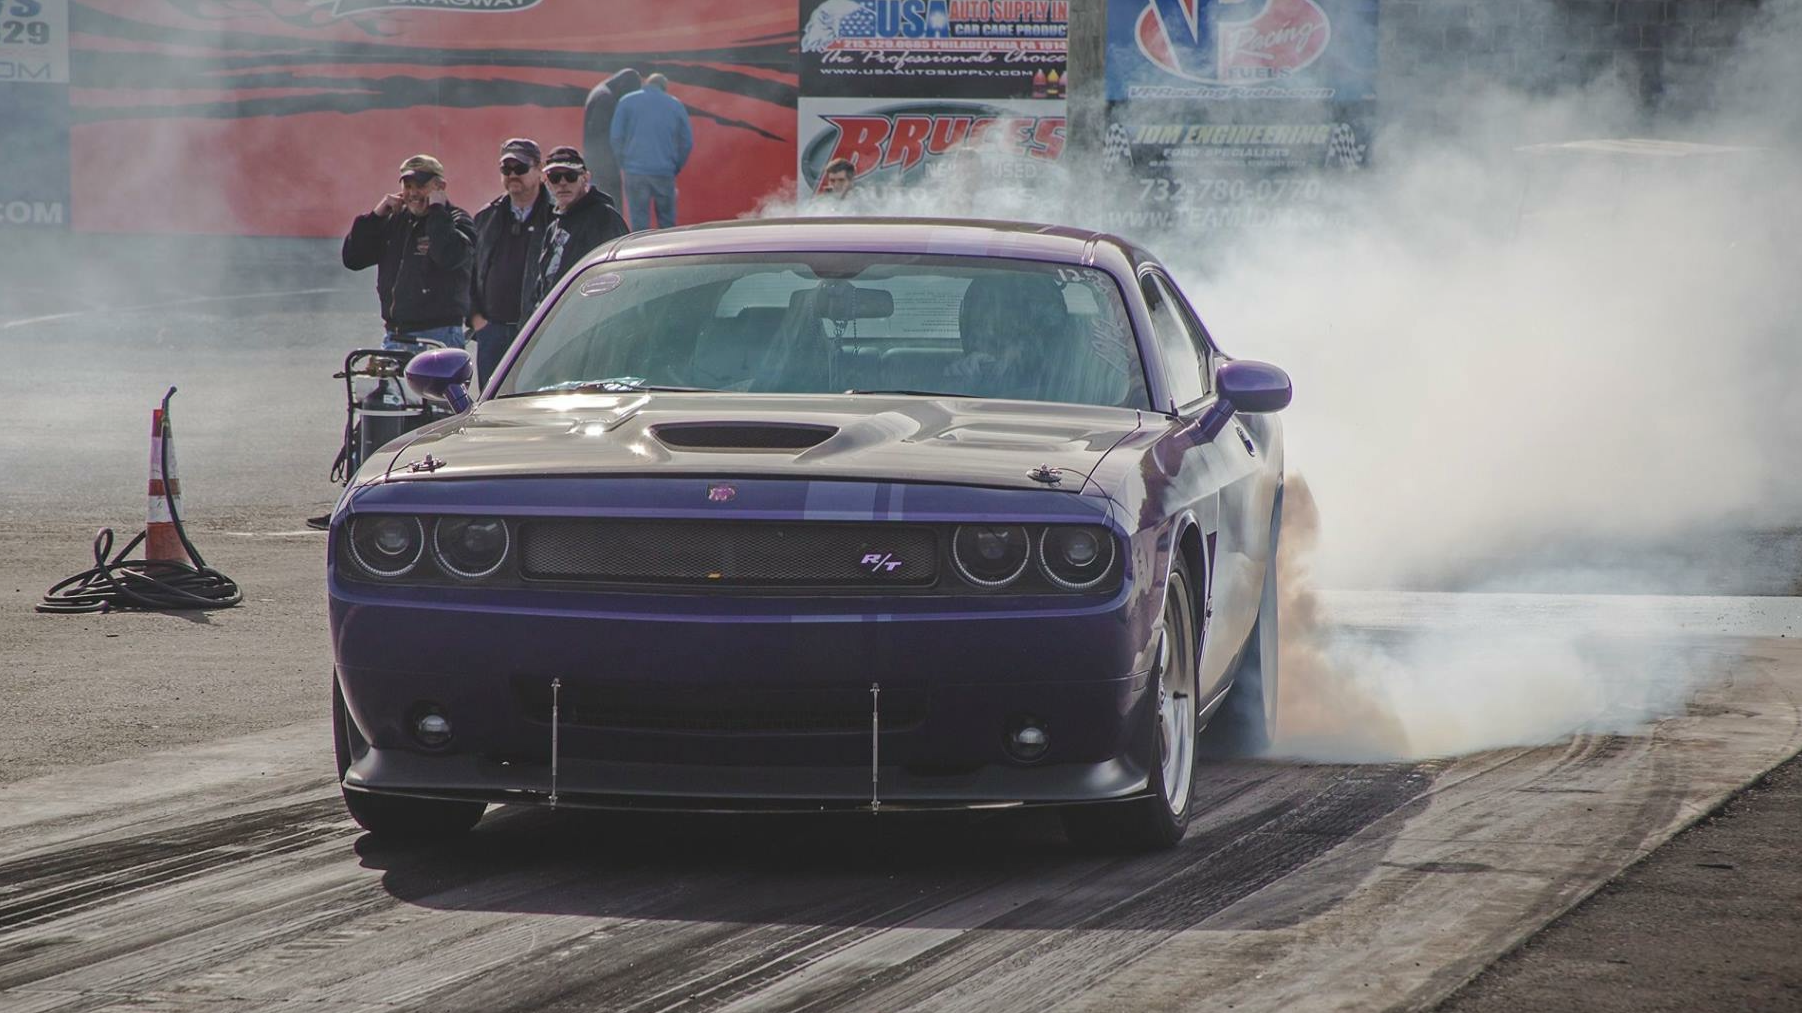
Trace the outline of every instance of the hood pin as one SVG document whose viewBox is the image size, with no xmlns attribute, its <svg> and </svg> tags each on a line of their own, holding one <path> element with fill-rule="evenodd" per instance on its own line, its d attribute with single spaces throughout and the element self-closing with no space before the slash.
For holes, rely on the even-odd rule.
<svg viewBox="0 0 1802 1013">
<path fill-rule="evenodd" d="M 1046 484 L 1056 484 L 1060 482 L 1062 477 L 1061 470 L 1048 464 L 1039 465 L 1028 472 L 1028 477 L 1035 481 Z"/>
</svg>

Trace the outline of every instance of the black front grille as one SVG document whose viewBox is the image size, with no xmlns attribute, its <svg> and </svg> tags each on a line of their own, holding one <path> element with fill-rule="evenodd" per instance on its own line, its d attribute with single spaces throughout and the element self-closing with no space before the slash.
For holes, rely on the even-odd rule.
<svg viewBox="0 0 1802 1013">
<path fill-rule="evenodd" d="M 872 719 L 872 698 L 868 688 L 816 688 L 769 691 L 720 691 L 651 686 L 584 687 L 565 683 L 558 693 L 558 719 L 563 725 L 649 732 L 780 733 L 869 733 Z M 884 689 L 880 695 L 880 726 L 885 732 L 916 727 L 926 717 L 926 695 L 922 690 Z M 534 721 L 550 722 L 551 693 L 547 679 L 521 679 L 512 683 L 517 700 Z"/>
<path fill-rule="evenodd" d="M 928 526 L 878 523 L 794 523 L 583 519 L 526 521 L 520 526 L 521 571 L 528 579 L 689 586 L 882 588 L 931 585 L 936 580 L 939 556 L 936 531 Z"/>
</svg>

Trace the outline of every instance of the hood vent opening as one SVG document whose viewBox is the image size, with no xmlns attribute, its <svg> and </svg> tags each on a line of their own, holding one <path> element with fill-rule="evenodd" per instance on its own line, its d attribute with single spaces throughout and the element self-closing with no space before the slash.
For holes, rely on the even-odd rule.
<svg viewBox="0 0 1802 1013">
<path fill-rule="evenodd" d="M 797 423 L 765 422 L 687 422 L 662 424 L 652 427 L 652 434 L 662 443 L 674 449 L 705 451 L 800 451 L 820 444 L 838 432 L 837 427 Z"/>
</svg>

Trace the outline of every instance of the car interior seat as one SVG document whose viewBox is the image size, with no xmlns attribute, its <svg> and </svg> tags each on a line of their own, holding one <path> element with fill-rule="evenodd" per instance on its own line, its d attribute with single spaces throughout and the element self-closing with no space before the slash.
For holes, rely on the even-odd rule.
<svg viewBox="0 0 1802 1013">
<path fill-rule="evenodd" d="M 740 309 L 735 316 L 713 318 L 703 328 L 698 336 L 691 361 L 690 378 L 693 385 L 714 388 L 724 388 L 745 382 L 756 375 L 777 337 L 787 308 L 746 306 Z"/>
<path fill-rule="evenodd" d="M 771 346 L 759 366 L 750 389 L 754 391 L 798 393 L 832 390 L 834 344 L 826 336 L 819 310 L 820 289 L 814 288 L 794 291 L 777 327 Z"/>
</svg>

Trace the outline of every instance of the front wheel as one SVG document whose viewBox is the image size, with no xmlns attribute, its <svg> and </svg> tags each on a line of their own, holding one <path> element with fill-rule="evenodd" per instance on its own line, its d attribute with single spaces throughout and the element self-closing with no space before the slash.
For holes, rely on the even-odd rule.
<svg viewBox="0 0 1802 1013">
<path fill-rule="evenodd" d="M 1157 664 L 1150 689 L 1158 695 L 1152 714 L 1155 752 L 1150 794 L 1126 802 L 1094 804 L 1066 809 L 1062 815 L 1067 838 L 1085 850 L 1120 852 L 1158 850 L 1173 847 L 1182 839 L 1190 821 L 1195 768 L 1198 706 L 1196 687 L 1198 671 L 1195 601 L 1186 564 L 1179 558 L 1170 573 L 1156 654 Z"/>
<path fill-rule="evenodd" d="M 337 679 L 334 674 L 332 704 L 336 766 L 345 805 L 353 819 L 368 832 L 386 841 L 426 842 L 460 835 L 473 828 L 485 811 L 485 803 L 411 798 L 371 794 L 344 788 L 341 783 L 353 760 L 352 737 L 358 735 L 350 720 Z"/>
</svg>

